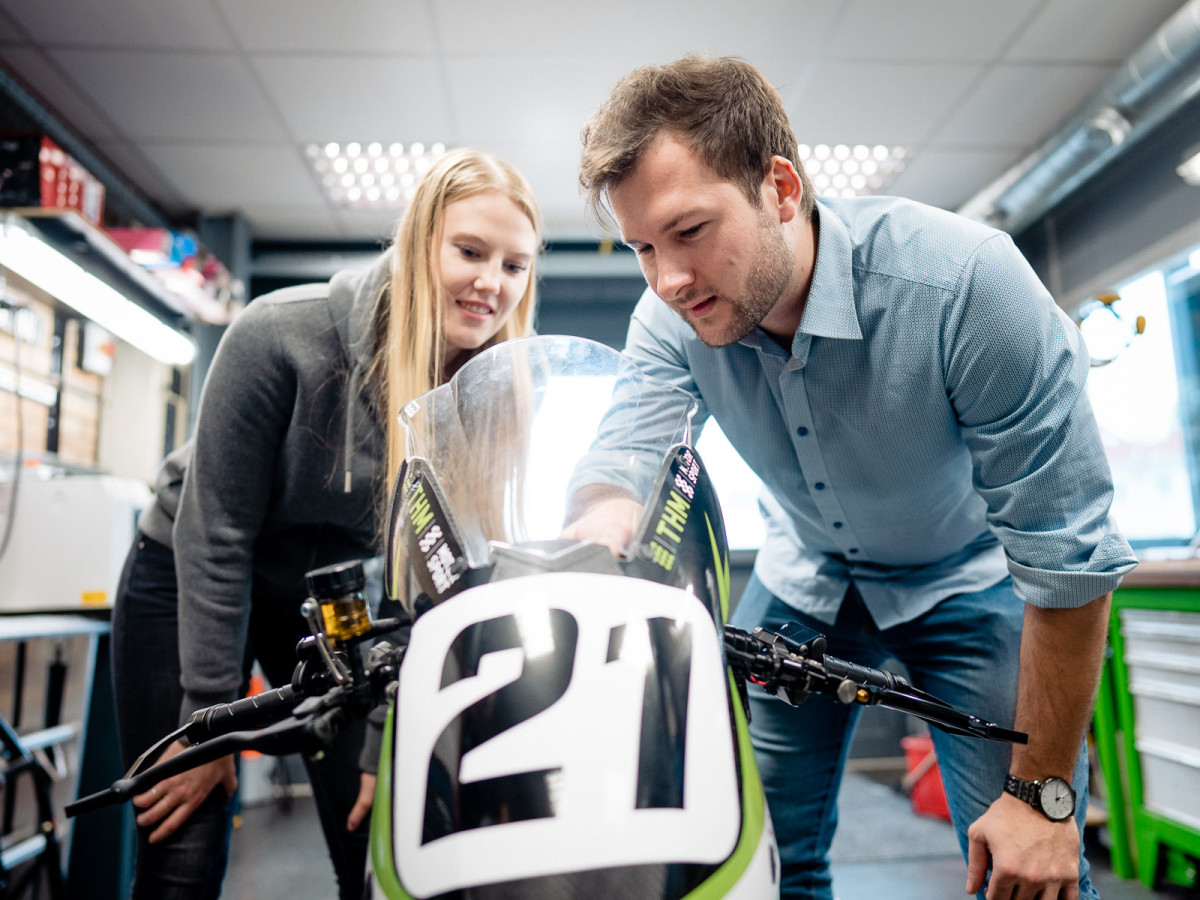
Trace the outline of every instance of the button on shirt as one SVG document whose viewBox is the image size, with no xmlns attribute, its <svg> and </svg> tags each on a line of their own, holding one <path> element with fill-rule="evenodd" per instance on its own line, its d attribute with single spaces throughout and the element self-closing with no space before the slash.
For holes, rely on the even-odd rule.
<svg viewBox="0 0 1200 900">
<path fill-rule="evenodd" d="M 918 617 L 948 595 L 985 589 L 1010 574 L 1023 600 L 1044 607 L 1078 607 L 1112 590 L 1137 562 L 1109 515 L 1112 480 L 1084 387 L 1089 365 L 1078 331 L 1058 308 L 1007 235 L 941 210 L 894 198 L 818 200 L 819 240 L 812 286 L 789 353 L 758 328 L 729 348 L 706 348 L 682 318 L 647 289 L 631 321 L 625 352 L 643 369 L 698 396 L 700 424 L 711 414 L 766 488 L 760 502 L 768 532 L 756 562 L 756 575 L 781 600 L 831 623 L 851 580 L 880 628 Z"/>
</svg>

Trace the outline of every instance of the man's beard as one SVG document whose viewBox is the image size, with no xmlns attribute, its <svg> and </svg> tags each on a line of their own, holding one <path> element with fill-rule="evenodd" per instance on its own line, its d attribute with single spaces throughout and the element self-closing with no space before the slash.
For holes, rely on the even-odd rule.
<svg viewBox="0 0 1200 900">
<path fill-rule="evenodd" d="M 763 239 L 747 280 L 744 293 L 739 298 L 725 298 L 730 310 L 730 321 L 721 335 L 706 337 L 700 330 L 698 322 L 685 317 L 701 341 L 707 346 L 716 348 L 728 346 L 741 340 L 762 322 L 779 301 L 790 282 L 794 266 L 794 256 L 778 227 L 768 223 L 765 212 L 759 218 Z"/>
</svg>

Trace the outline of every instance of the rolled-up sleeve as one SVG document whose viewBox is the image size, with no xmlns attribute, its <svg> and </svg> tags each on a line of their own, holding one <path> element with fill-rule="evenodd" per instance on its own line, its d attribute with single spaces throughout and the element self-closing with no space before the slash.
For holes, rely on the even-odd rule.
<svg viewBox="0 0 1200 900">
<path fill-rule="evenodd" d="M 1078 607 L 1114 589 L 1137 561 L 1110 514 L 1113 491 L 1111 475 L 1086 390 L 1089 361 L 1080 333 L 1053 301 L 1007 235 L 996 235 L 981 244 L 962 272 L 958 303 L 948 308 L 942 338 L 947 390 L 972 458 L 974 487 L 986 503 L 988 524 L 1005 549 L 1016 591 L 1026 602 L 1039 607 Z"/>
</svg>

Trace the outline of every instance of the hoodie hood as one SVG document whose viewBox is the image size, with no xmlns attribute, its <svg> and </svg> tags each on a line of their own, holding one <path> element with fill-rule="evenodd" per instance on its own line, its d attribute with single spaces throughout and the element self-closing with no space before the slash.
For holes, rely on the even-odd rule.
<svg viewBox="0 0 1200 900">
<path fill-rule="evenodd" d="M 354 446 L 356 419 L 371 404 L 362 394 L 361 386 L 370 368 L 372 347 L 374 343 L 373 322 L 376 303 L 381 293 L 389 288 L 395 255 L 394 247 L 388 247 L 367 270 L 337 272 L 330 281 L 329 292 L 330 312 L 350 365 L 347 392 L 347 411 L 344 436 L 344 468 L 343 491 L 348 494 L 353 490 L 351 464 Z"/>
<path fill-rule="evenodd" d="M 372 323 L 377 298 L 390 284 L 395 256 L 395 247 L 389 247 L 365 270 L 342 271 L 335 274 L 330 281 L 329 294 L 330 311 L 333 318 L 341 341 L 354 370 L 364 370 L 369 366 L 373 340 Z"/>
</svg>

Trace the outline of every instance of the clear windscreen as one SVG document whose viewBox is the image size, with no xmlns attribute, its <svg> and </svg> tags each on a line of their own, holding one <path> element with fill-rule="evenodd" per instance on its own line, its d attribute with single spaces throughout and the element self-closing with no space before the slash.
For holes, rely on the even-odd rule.
<svg viewBox="0 0 1200 900">
<path fill-rule="evenodd" d="M 556 539 L 562 534 L 574 496 L 584 486 L 599 484 L 615 487 L 643 505 L 647 502 L 666 452 L 677 443 L 690 443 L 690 424 L 696 401 L 685 391 L 648 377 L 614 349 L 588 340 L 562 336 L 539 336 L 500 343 L 467 363 L 449 382 L 407 404 L 400 417 L 406 433 L 408 459 L 421 458 L 431 466 L 453 517 L 461 529 L 472 566 L 486 562 L 489 542 L 521 543 Z"/>
</svg>

